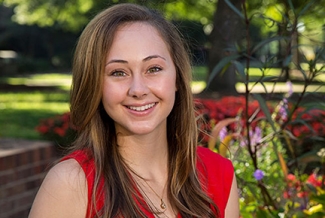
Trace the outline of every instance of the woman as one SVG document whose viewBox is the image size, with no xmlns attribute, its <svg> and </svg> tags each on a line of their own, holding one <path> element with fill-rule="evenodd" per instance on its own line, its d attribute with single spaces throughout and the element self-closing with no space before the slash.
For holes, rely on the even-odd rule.
<svg viewBox="0 0 325 218">
<path fill-rule="evenodd" d="M 81 35 L 76 49 L 73 70 L 73 82 L 71 94 L 71 118 L 79 133 L 72 151 L 50 170 L 39 190 L 30 213 L 30 218 L 43 217 L 154 217 L 238 217 L 238 197 L 233 168 L 230 161 L 204 148 L 197 148 L 197 128 L 190 85 L 191 71 L 188 54 L 176 29 L 160 15 L 143 7 L 131 4 L 120 4 L 107 9 L 99 14 L 90 22 Z"/>
</svg>

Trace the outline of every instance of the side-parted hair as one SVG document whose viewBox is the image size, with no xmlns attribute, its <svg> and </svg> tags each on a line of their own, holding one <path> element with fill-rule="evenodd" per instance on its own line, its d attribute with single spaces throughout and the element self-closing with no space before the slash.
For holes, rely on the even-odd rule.
<svg viewBox="0 0 325 218">
<path fill-rule="evenodd" d="M 174 107 L 167 119 L 168 161 L 168 198 L 170 202 L 180 213 L 182 217 L 218 217 L 218 208 L 204 191 L 206 185 L 199 181 L 196 169 L 197 128 L 192 95 L 190 84 L 191 78 L 191 67 L 187 48 L 176 28 L 157 12 L 135 4 L 118 4 L 103 11 L 93 18 L 83 31 L 78 42 L 75 53 L 73 67 L 73 76 L 71 94 L 71 120 L 78 130 L 78 136 L 73 145 L 73 150 L 80 149 L 85 149 L 89 151 L 89 155 L 94 158 L 96 169 L 95 190 L 92 201 L 92 207 L 96 209 L 96 195 L 100 194 L 98 189 L 100 178 L 104 177 L 104 187 L 105 203 L 103 209 L 97 212 L 98 217 L 146 217 L 140 209 L 134 199 L 139 197 L 134 188 L 134 183 L 128 172 L 128 168 L 118 151 L 118 147 L 114 122 L 103 109 L 102 100 L 103 80 L 107 55 L 111 47 L 116 30 L 122 25 L 135 22 L 143 22 L 157 29 L 160 35 L 166 44 L 176 68 L 176 83 L 177 89 Z"/>
</svg>

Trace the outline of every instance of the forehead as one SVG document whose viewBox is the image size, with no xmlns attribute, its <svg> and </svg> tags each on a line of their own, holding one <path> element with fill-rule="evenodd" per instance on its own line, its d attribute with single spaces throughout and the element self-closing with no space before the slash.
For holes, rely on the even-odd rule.
<svg viewBox="0 0 325 218">
<path fill-rule="evenodd" d="M 118 27 L 115 32 L 110 50 L 114 50 L 116 47 L 123 48 L 123 51 L 134 48 L 140 51 L 144 49 L 166 49 L 170 51 L 169 47 L 161 33 L 158 30 L 158 29 L 151 24 L 146 22 L 129 22 L 131 23 L 126 23 Z"/>
<path fill-rule="evenodd" d="M 148 22 L 142 21 L 138 21 L 134 22 L 127 22 L 122 24 L 118 26 L 115 32 L 114 36 L 123 34 L 128 33 L 133 34 L 137 33 L 140 34 L 144 32 L 149 32 L 152 34 L 154 34 L 163 39 L 158 29 L 152 24 Z"/>
</svg>

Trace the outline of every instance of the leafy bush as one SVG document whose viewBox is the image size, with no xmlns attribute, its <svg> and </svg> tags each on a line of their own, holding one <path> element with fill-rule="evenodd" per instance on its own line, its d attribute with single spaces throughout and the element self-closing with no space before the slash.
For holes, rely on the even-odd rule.
<svg viewBox="0 0 325 218">
<path fill-rule="evenodd" d="M 69 146 L 74 139 L 75 139 L 76 133 L 76 129 L 70 122 L 70 114 L 71 113 L 68 112 L 64 113 L 64 114 L 49 118 L 41 120 L 39 125 L 35 128 L 45 139 L 53 141 L 60 147 L 62 147 Z"/>
<path fill-rule="evenodd" d="M 235 167 L 241 199 L 241 217 L 325 217 L 325 166 L 324 162 L 325 150 L 325 106 L 322 95 L 308 91 L 311 85 L 315 85 L 319 91 L 324 84 L 319 83 L 319 78 L 324 77 L 324 42 L 310 39 L 308 35 L 300 34 L 299 24 L 311 25 L 305 21 L 307 12 L 312 14 L 321 11 L 313 2 L 299 3 L 290 0 L 281 6 L 275 3 L 268 5 L 269 9 L 276 8 L 271 16 L 258 10 L 248 15 L 249 2 L 243 0 L 242 5 L 243 12 L 239 11 L 229 0 L 224 1 L 241 17 L 246 29 L 242 42 L 228 49 L 226 57 L 216 65 L 209 75 L 207 88 L 218 74 L 224 73 L 229 66 L 233 66 L 239 79 L 244 86 L 243 97 L 235 98 L 224 98 L 219 101 L 203 100 L 197 100 L 198 113 L 203 115 L 205 122 L 199 124 L 209 135 L 201 135 L 201 143 L 224 156 L 231 157 Z M 265 28 L 269 28 L 269 35 L 264 40 L 253 45 L 251 39 L 250 25 L 254 21 L 266 23 Z M 288 92 L 277 92 L 276 86 L 287 82 Z M 272 74 L 268 71 L 270 66 L 279 66 L 281 74 L 277 75 Z M 260 69 L 260 76 L 251 75 L 251 64 Z M 264 88 L 258 94 L 252 90 L 257 87 Z M 299 85 L 299 89 L 293 90 L 292 84 Z M 271 49 L 278 45 L 276 53 Z M 309 55 L 302 51 L 308 51 L 314 55 Z M 305 44 L 298 44 L 304 40 Z"/>
<path fill-rule="evenodd" d="M 278 106 L 274 103 L 267 105 L 266 115 L 257 100 L 250 100 L 246 103 L 244 95 L 237 97 L 224 97 L 219 100 L 211 99 L 195 99 L 197 113 L 205 120 L 199 124 L 202 131 L 200 135 L 200 144 L 232 159 L 236 172 L 241 199 L 241 217 L 290 217 L 294 215 L 304 217 L 314 214 L 321 215 L 324 208 L 325 198 L 324 168 L 325 148 L 310 151 L 293 158 L 290 151 L 294 152 L 300 145 L 304 148 L 305 144 L 297 144 L 293 146 L 294 142 L 302 141 L 306 138 L 313 139 L 313 143 L 325 141 L 325 126 L 324 122 L 325 111 L 316 109 L 307 111 L 300 106 L 293 115 L 289 124 L 285 129 L 281 129 L 281 124 L 288 121 L 288 113 L 294 106 L 288 103 L 285 107 L 282 100 Z M 310 173 L 300 168 L 312 162 L 317 163 Z M 271 117 L 273 122 L 268 122 L 267 116 Z M 251 113 L 249 117 L 244 116 Z"/>
</svg>

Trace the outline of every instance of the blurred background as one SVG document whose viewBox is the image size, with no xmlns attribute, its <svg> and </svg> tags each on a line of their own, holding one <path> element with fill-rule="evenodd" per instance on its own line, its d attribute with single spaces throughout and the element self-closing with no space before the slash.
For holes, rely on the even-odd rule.
<svg viewBox="0 0 325 218">
<path fill-rule="evenodd" d="M 324 217 L 325 199 L 325 42 L 325 0 L 189 0 L 0 0 L 0 218 L 14 218 L 27 217 L 33 199 L 46 172 L 61 153 L 60 149 L 71 142 L 75 135 L 75 128 L 69 122 L 69 94 L 71 83 L 71 65 L 74 51 L 78 38 L 85 26 L 97 13 L 111 5 L 127 2 L 137 3 L 161 11 L 167 19 L 176 25 L 187 42 L 192 63 L 192 89 L 198 108 L 206 122 L 202 129 L 213 136 L 206 134 L 200 140 L 201 145 L 207 146 L 225 156 L 230 155 L 235 167 L 241 197 L 240 202 L 242 217 Z M 226 119 L 235 118 L 239 122 L 222 129 L 224 138 L 214 129 Z M 210 147 L 213 137 L 218 139 Z"/>
<path fill-rule="evenodd" d="M 245 10 L 241 4 L 242 0 L 182 0 L 178 1 L 168 0 L 135 0 L 129 1 L 109 0 L 0 0 L 0 137 L 20 137 L 32 139 L 40 138 L 35 128 L 41 119 L 68 111 L 69 88 L 71 81 L 71 62 L 74 50 L 78 37 L 85 26 L 94 15 L 103 9 L 111 5 L 126 2 L 138 3 L 159 10 L 171 21 L 177 26 L 190 46 L 193 68 L 193 92 L 202 96 L 215 96 L 236 94 L 243 91 L 243 85 L 233 69 L 229 68 L 226 73 L 215 76 L 207 83 L 209 77 L 221 59 L 234 53 L 239 54 L 243 53 L 247 47 L 259 47 L 253 52 L 250 67 L 252 76 L 259 76 L 262 72 L 258 68 L 269 68 L 271 74 L 280 75 L 282 82 L 294 78 L 294 74 L 284 73 L 279 69 L 289 60 L 284 58 L 290 56 L 290 62 L 305 64 L 317 57 L 318 63 L 323 63 L 324 57 L 317 54 L 324 50 L 325 29 L 324 22 L 324 0 L 312 1 L 308 3 L 302 0 L 293 1 L 279 0 L 262 1 L 252 0 L 246 3 Z M 249 17 L 249 27 L 245 25 L 244 13 Z M 282 93 L 286 88 L 279 83 L 279 89 Z M 274 39 L 278 36 L 285 37 L 291 37 L 291 39 Z M 289 52 L 287 44 L 291 45 Z M 243 62 L 246 57 L 241 56 Z M 249 31 L 249 39 L 246 38 Z"/>
</svg>

